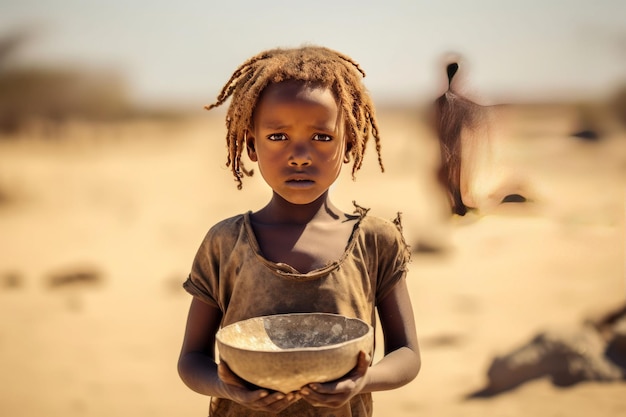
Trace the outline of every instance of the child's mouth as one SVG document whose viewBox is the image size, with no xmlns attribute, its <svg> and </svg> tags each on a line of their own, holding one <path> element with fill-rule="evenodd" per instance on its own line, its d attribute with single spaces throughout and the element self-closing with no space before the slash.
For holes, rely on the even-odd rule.
<svg viewBox="0 0 626 417">
<path fill-rule="evenodd" d="M 301 187 L 309 186 L 315 183 L 314 182 L 314 181 L 306 179 L 292 179 L 287 181 L 287 185 L 288 184 L 292 186 Z"/>
</svg>

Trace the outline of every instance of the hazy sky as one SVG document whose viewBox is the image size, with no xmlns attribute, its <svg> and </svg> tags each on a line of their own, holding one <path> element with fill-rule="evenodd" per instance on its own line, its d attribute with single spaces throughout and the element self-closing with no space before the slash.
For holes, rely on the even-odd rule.
<svg viewBox="0 0 626 417">
<path fill-rule="evenodd" d="M 169 99 L 194 105 L 212 101 L 235 68 L 250 56 L 264 49 L 294 46 L 309 43 L 324 45 L 345 53 L 359 62 L 367 73 L 366 84 L 377 101 L 396 99 L 407 101 L 429 100 L 438 93 L 438 77 L 442 74 L 439 60 L 448 51 L 462 53 L 469 65 L 468 78 L 473 89 L 488 98 L 505 93 L 515 98 L 547 98 L 588 94 L 606 95 L 620 82 L 626 82 L 626 0 L 475 0 L 471 1 L 379 0 L 319 0 L 306 2 L 291 0 L 164 1 L 160 0 L 0 0 L 0 35 L 22 27 L 36 28 L 38 33 L 20 53 L 21 60 L 77 64 L 118 69 L 125 75 L 136 99 L 149 102 Z"/>
</svg>

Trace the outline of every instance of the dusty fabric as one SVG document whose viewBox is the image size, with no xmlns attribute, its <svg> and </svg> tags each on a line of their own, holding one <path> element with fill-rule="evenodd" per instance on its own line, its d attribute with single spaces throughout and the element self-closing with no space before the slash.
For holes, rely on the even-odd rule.
<svg viewBox="0 0 626 417">
<path fill-rule="evenodd" d="M 396 283 L 406 275 L 410 252 L 403 238 L 399 220 L 393 222 L 367 215 L 367 210 L 360 210 L 360 216 L 341 258 L 323 268 L 304 274 L 299 273 L 288 265 L 271 262 L 264 258 L 254 235 L 250 220 L 250 212 L 232 217 L 217 224 L 210 229 L 197 252 L 190 275 L 183 287 L 192 295 L 220 309 L 223 313 L 222 327 L 252 317 L 284 313 L 319 312 L 335 313 L 362 319 L 375 327 L 375 305 L 386 296 Z M 325 409 L 311 407 L 303 399 L 282 412 L 278 416 L 359 416 L 372 416 L 371 394 L 363 394 L 354 398 L 350 404 L 341 409 Z M 272 414 L 254 412 L 233 402 L 215 398 L 212 402 L 210 415 L 218 417 L 235 416 L 268 416 Z"/>
<path fill-rule="evenodd" d="M 371 395 L 360 395 L 355 397 L 351 400 L 349 405 L 341 408 L 319 408 L 313 407 L 303 400 L 298 401 L 280 413 L 276 414 L 256 411 L 243 407 L 237 403 L 219 398 L 211 398 L 210 416 L 264 417 L 359 417 L 372 415 L 372 399 Z"/>
</svg>

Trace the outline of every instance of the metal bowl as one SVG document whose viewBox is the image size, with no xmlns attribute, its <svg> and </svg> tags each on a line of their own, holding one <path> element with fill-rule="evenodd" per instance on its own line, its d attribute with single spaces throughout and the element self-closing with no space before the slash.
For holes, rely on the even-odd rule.
<svg viewBox="0 0 626 417">
<path fill-rule="evenodd" d="M 221 360 L 225 362 L 233 372 L 243 379 L 257 386 L 287 393 L 298 390 L 306 384 L 316 382 L 328 382 L 342 377 L 356 366 L 359 351 L 363 351 L 371 354 L 373 346 L 373 328 L 367 323 L 359 319 L 346 317 L 341 315 L 324 313 L 293 313 L 258 317 L 234 323 L 224 327 L 217 332 L 216 338 Z"/>
</svg>

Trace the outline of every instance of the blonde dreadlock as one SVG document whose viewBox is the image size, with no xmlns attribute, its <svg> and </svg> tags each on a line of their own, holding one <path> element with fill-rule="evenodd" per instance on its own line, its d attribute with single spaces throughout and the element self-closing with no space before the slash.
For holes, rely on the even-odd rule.
<svg viewBox="0 0 626 417">
<path fill-rule="evenodd" d="M 365 73 L 358 64 L 348 56 L 323 47 L 306 46 L 301 48 L 287 49 L 278 48 L 262 52 L 249 59 L 237 68 L 220 92 L 215 103 L 204 107 L 208 110 L 220 106 L 232 95 L 232 99 L 226 117 L 228 157 L 226 165 L 230 166 L 238 185 L 238 189 L 242 189 L 242 179 L 244 175 L 251 176 L 253 172 L 245 169 L 241 160 L 245 142 L 246 131 L 250 128 L 254 109 L 262 92 L 268 84 L 277 83 L 287 80 L 297 80 L 331 89 L 344 115 L 348 140 L 353 144 L 349 154 L 354 158 L 352 169 L 353 178 L 362 165 L 363 157 L 370 134 L 374 138 L 380 167 L 384 171 L 381 155 L 381 143 L 373 103 L 361 80 Z"/>
</svg>

